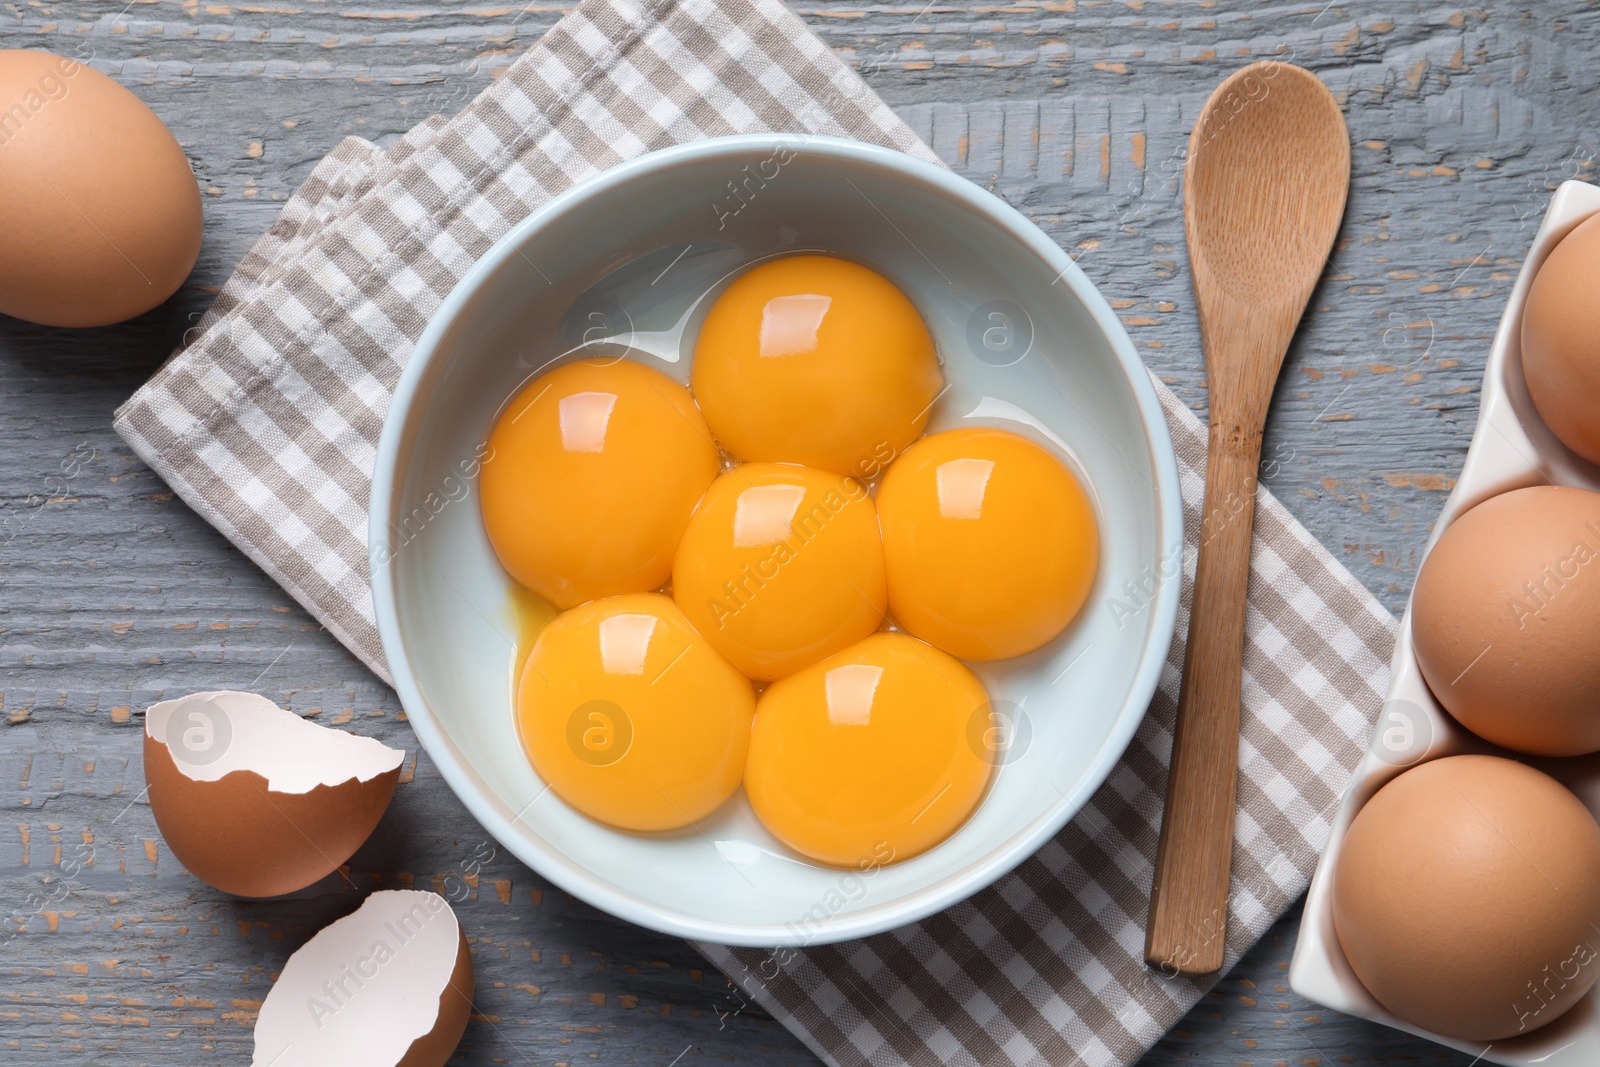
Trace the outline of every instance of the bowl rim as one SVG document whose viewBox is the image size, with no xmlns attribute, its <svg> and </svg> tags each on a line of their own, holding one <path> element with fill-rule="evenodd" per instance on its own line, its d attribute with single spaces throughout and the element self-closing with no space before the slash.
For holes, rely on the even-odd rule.
<svg viewBox="0 0 1600 1067">
<path fill-rule="evenodd" d="M 1005 847 L 910 894 L 858 912 L 842 914 L 800 937 L 784 924 L 711 920 L 645 903 L 559 853 L 538 847 L 497 810 L 495 801 L 432 713 L 407 659 L 397 606 L 394 555 L 375 550 L 388 544 L 387 522 L 403 479 L 398 460 L 425 372 L 441 356 L 440 343 L 480 290 L 540 230 L 575 206 L 647 175 L 682 164 L 779 149 L 796 150 L 889 171 L 899 179 L 924 184 L 990 220 L 1040 258 L 1082 304 L 1113 350 L 1138 414 L 1154 474 L 1157 547 L 1184 543 L 1183 512 L 1175 450 L 1151 376 L 1114 311 L 1068 253 L 1007 202 L 945 167 L 891 149 L 839 137 L 792 133 L 755 133 L 711 138 L 668 147 L 627 160 L 578 182 L 540 206 L 495 242 L 468 270 L 431 317 L 397 383 L 376 449 L 368 516 L 369 555 L 376 624 L 395 688 L 416 736 L 454 793 L 478 822 L 521 861 L 565 891 L 610 914 L 666 934 L 731 946 L 766 947 L 823 944 L 868 936 L 914 922 L 956 904 L 999 879 L 1037 851 L 1063 827 L 1105 782 L 1144 718 L 1157 687 L 1175 631 L 1181 581 L 1160 581 L 1152 603 L 1151 623 L 1131 687 L 1098 754 L 1083 776 Z"/>
</svg>

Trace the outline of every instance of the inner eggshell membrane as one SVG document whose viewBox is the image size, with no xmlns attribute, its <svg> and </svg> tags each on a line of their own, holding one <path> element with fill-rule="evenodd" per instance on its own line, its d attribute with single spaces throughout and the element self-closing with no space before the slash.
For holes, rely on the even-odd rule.
<svg viewBox="0 0 1600 1067">
<path fill-rule="evenodd" d="M 470 958 L 457 918 L 444 898 L 430 891 L 375 891 L 356 911 L 322 929 L 290 957 L 261 1007 L 254 1032 L 254 1067 L 291 1063 L 308 1067 L 393 1067 L 403 1061 L 421 1067 L 443 1064 L 458 1043 L 469 1013 L 473 982 Z"/>
<path fill-rule="evenodd" d="M 268 787 L 274 793 L 303 794 L 319 786 L 333 786 L 354 778 L 363 782 L 398 768 L 405 758 L 404 751 L 387 747 L 375 739 L 326 728 L 285 709 L 259 694 L 213 690 L 151 705 L 146 714 L 146 734 L 167 745 L 180 772 L 194 781 L 214 782 L 235 771 L 252 771 L 267 779 Z"/>
</svg>

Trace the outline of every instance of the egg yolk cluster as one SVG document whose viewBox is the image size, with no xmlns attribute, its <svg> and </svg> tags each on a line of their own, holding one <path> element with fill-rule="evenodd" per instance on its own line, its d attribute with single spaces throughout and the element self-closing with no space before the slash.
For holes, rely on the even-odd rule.
<svg viewBox="0 0 1600 1067">
<path fill-rule="evenodd" d="M 1050 450 L 1011 432 L 976 426 L 923 435 L 944 381 L 933 339 L 915 306 L 889 280 L 850 260 L 797 254 L 751 267 L 719 294 L 697 336 L 688 388 L 634 361 L 590 359 L 568 364 L 534 379 L 500 414 L 483 470 L 482 507 L 490 542 L 510 575 L 562 611 L 539 629 L 520 666 L 515 707 L 523 746 L 536 771 L 568 805 L 608 825 L 639 832 L 681 829 L 714 812 L 743 785 L 757 817 L 788 847 L 820 863 L 851 867 L 909 859 L 949 837 L 977 808 L 997 760 L 983 742 L 994 715 L 983 685 L 963 662 L 1019 657 L 1056 639 L 1085 603 L 1099 563 L 1094 510 L 1081 484 Z"/>
</svg>

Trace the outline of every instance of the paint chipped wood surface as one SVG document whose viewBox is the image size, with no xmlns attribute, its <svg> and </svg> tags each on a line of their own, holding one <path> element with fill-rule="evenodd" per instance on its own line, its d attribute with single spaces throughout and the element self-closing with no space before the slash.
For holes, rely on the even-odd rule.
<svg viewBox="0 0 1600 1067">
<path fill-rule="evenodd" d="M 206 244 L 193 279 L 167 307 L 121 327 L 71 333 L 0 320 L 0 878 L 10 912 L 0 933 L 0 1060 L 9 1063 L 248 1063 L 253 1015 L 285 956 L 320 926 L 355 907 L 357 894 L 337 877 L 284 901 L 232 901 L 195 882 L 166 854 L 141 793 L 139 711 L 163 695 L 216 687 L 254 688 L 329 725 L 347 724 L 412 752 L 392 809 L 348 871 L 361 887 L 435 887 L 453 895 L 476 956 L 479 1008 L 455 1064 L 810 1064 L 816 1060 L 777 1024 L 739 999 L 684 943 L 634 928 L 571 900 L 492 846 L 419 751 L 393 696 L 134 458 L 110 430 L 112 409 L 154 368 L 313 164 L 346 133 L 389 140 L 429 113 L 454 111 L 562 13 L 561 6 L 441 5 L 418 0 L 252 3 L 9 0 L 0 6 L 0 45 L 78 53 L 143 96 L 185 144 L 206 194 Z M 1600 7 L 1591 1 L 1468 9 L 1421 3 L 939 3 L 804 5 L 802 13 L 962 173 L 1002 195 L 1073 252 L 1118 311 L 1148 363 L 1198 410 L 1206 393 L 1184 258 L 1177 178 L 1192 117 L 1218 79 L 1253 57 L 1289 56 L 1321 73 L 1345 105 L 1355 148 L 1350 207 L 1335 254 L 1281 378 L 1261 473 L 1294 513 L 1393 611 L 1403 608 L 1428 531 L 1466 453 L 1490 339 L 1550 188 L 1567 177 L 1591 177 L 1600 140 Z M 1287 919 L 1145 1059 L 1145 1064 L 1468 1064 L 1466 1057 L 1319 1009 L 1288 993 L 1284 977 L 1297 920 Z"/>
</svg>

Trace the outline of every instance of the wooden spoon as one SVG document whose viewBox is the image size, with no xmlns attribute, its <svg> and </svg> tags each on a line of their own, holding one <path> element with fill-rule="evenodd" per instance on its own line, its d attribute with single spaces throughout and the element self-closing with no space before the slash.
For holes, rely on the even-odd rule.
<svg viewBox="0 0 1600 1067">
<path fill-rule="evenodd" d="M 1224 959 L 1237 778 L 1243 643 L 1254 506 L 1265 417 L 1285 353 L 1326 262 L 1346 204 L 1350 170 L 1349 136 L 1336 100 L 1315 74 L 1289 64 L 1268 60 L 1245 67 L 1223 81 L 1207 102 L 1191 134 L 1185 172 L 1186 236 L 1209 381 L 1209 447 L 1199 559 L 1146 942 L 1146 962 L 1170 974 L 1206 974 L 1220 969 Z"/>
</svg>

